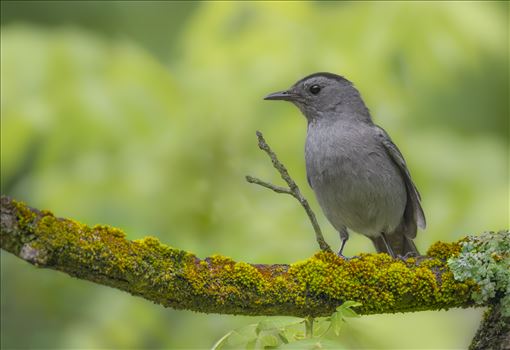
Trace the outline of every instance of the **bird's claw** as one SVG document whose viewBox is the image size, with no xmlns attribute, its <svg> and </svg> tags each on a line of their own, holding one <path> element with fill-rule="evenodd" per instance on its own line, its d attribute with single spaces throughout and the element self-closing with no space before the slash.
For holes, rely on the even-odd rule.
<svg viewBox="0 0 510 350">
<path fill-rule="evenodd" d="M 344 255 L 340 252 L 336 254 L 338 255 L 337 256 L 346 261 L 349 261 L 353 259 L 359 258 L 361 257 L 357 256 L 348 257 Z"/>
<path fill-rule="evenodd" d="M 404 261 L 405 261 L 410 258 L 415 258 L 419 256 L 419 255 L 414 252 L 408 252 L 404 255 L 397 255 L 397 259 Z"/>
<path fill-rule="evenodd" d="M 349 258 L 345 256 L 340 252 L 339 253 L 338 251 L 337 256 L 344 260 L 349 260 Z"/>
</svg>

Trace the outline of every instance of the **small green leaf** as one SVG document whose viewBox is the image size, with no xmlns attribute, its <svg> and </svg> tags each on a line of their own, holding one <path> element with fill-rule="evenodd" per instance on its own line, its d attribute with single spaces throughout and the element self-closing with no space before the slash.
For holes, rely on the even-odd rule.
<svg viewBox="0 0 510 350">
<path fill-rule="evenodd" d="M 327 318 L 329 319 L 321 318 L 316 319 L 316 321 L 314 327 L 314 335 L 319 335 L 325 333 L 330 327 L 330 317 Z"/>
<path fill-rule="evenodd" d="M 265 334 L 260 337 L 259 338 L 259 343 L 262 348 L 269 347 L 275 347 L 279 346 L 281 342 L 280 341 L 278 337 L 277 337 L 273 334 Z"/>
<path fill-rule="evenodd" d="M 251 324 L 244 327 L 234 330 L 230 331 L 221 338 L 213 345 L 212 350 L 220 350 L 226 348 L 238 348 L 242 346 L 247 346 L 251 342 L 257 340 L 257 335 L 255 332 L 256 324 Z"/>
<path fill-rule="evenodd" d="M 340 311 L 340 309 L 356 307 L 361 306 L 362 304 L 358 302 L 354 301 L 345 301 L 344 303 L 336 308 L 337 311 Z"/>
<path fill-rule="evenodd" d="M 341 314 L 341 312 L 336 312 L 332 314 L 331 319 L 331 326 L 335 334 L 338 336 L 343 325 L 343 318 Z"/>
<path fill-rule="evenodd" d="M 231 331 L 226 334 L 215 343 L 211 349 L 212 350 L 221 350 L 226 343 L 227 343 L 228 339 L 232 333 L 234 331 Z"/>
<path fill-rule="evenodd" d="M 361 317 L 355 311 L 350 308 L 344 308 L 341 312 L 342 316 L 348 318 L 357 317 Z"/>
<path fill-rule="evenodd" d="M 354 301 L 345 301 L 342 305 L 342 306 L 347 307 L 354 307 L 361 306 L 362 304 L 362 303 Z"/>
<path fill-rule="evenodd" d="M 296 340 L 305 339 L 306 336 L 304 331 L 297 331 L 294 336 Z"/>
<path fill-rule="evenodd" d="M 271 329 L 275 328 L 273 324 L 269 321 L 266 319 L 262 320 L 257 324 L 256 330 L 257 335 L 258 334 L 262 331 Z"/>
<path fill-rule="evenodd" d="M 256 331 L 258 335 L 261 331 L 275 329 L 282 329 L 292 325 L 295 325 L 303 322 L 304 320 L 302 318 L 290 317 L 270 317 L 272 318 L 267 318 L 260 321 L 257 325 Z"/>
<path fill-rule="evenodd" d="M 282 342 L 286 344 L 290 342 L 289 341 L 285 333 L 285 331 L 281 330 L 283 331 L 278 332 L 278 336 Z"/>
</svg>

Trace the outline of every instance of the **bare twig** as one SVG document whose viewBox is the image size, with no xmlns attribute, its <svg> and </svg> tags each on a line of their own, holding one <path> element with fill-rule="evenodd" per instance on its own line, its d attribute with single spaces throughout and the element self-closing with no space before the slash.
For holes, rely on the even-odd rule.
<svg viewBox="0 0 510 350">
<path fill-rule="evenodd" d="M 288 194 L 294 196 L 293 192 L 287 188 L 279 186 L 274 185 L 270 183 L 266 182 L 254 177 L 250 176 L 246 176 L 246 178 L 247 182 L 260 185 L 261 186 L 265 187 L 274 191 L 278 193 L 283 193 Z"/>
<path fill-rule="evenodd" d="M 288 185 L 288 189 L 283 187 L 277 186 L 272 184 L 250 176 L 246 176 L 246 180 L 250 183 L 256 184 L 270 189 L 278 193 L 283 193 L 288 194 L 296 198 L 303 207 L 307 214 L 315 231 L 316 238 L 321 250 L 331 252 L 332 250 L 325 240 L 323 236 L 315 215 L 308 202 L 301 193 L 298 186 L 290 176 L 286 168 L 278 159 L 275 153 L 274 153 L 266 142 L 261 132 L 257 130 L 256 134 L 258 139 L 258 145 L 261 150 L 265 151 L 270 158 L 275 169 L 279 172 L 281 177 Z"/>
</svg>

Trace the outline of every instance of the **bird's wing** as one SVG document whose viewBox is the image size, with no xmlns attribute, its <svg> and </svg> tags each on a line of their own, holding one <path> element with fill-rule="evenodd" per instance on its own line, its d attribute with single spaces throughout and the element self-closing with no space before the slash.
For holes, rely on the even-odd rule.
<svg viewBox="0 0 510 350">
<path fill-rule="evenodd" d="M 311 182 L 310 177 L 311 176 L 307 175 L 307 181 L 310 187 L 313 189 L 312 183 Z"/>
<path fill-rule="evenodd" d="M 404 179 L 407 191 L 408 201 L 406 211 L 407 213 L 409 211 L 415 224 L 423 230 L 426 226 L 426 221 L 424 213 L 420 203 L 421 197 L 412 179 L 403 156 L 397 147 L 392 141 L 388 134 L 380 126 L 375 126 L 377 136 L 390 157 L 398 167 Z M 413 237 L 417 234 L 414 231 Z"/>
</svg>

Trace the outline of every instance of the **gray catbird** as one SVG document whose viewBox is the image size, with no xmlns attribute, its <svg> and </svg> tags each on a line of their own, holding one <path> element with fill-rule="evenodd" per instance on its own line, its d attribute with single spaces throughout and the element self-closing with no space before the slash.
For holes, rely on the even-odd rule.
<svg viewBox="0 0 510 350">
<path fill-rule="evenodd" d="M 308 180 L 326 217 L 339 233 L 342 241 L 339 255 L 341 255 L 348 237 L 347 228 L 371 238 L 378 252 L 385 252 L 394 257 L 409 254 L 419 255 L 412 239 L 416 237 L 417 227 L 426 228 L 425 217 L 420 203 L 421 197 L 411 178 L 404 159 L 397 147 L 383 129 L 373 123 L 370 114 L 359 93 L 350 81 L 340 76 L 330 73 L 315 73 L 300 80 L 287 90 L 270 94 L 264 99 L 290 101 L 298 107 L 307 119 L 308 125 L 305 152 L 306 167 Z"/>
</svg>

